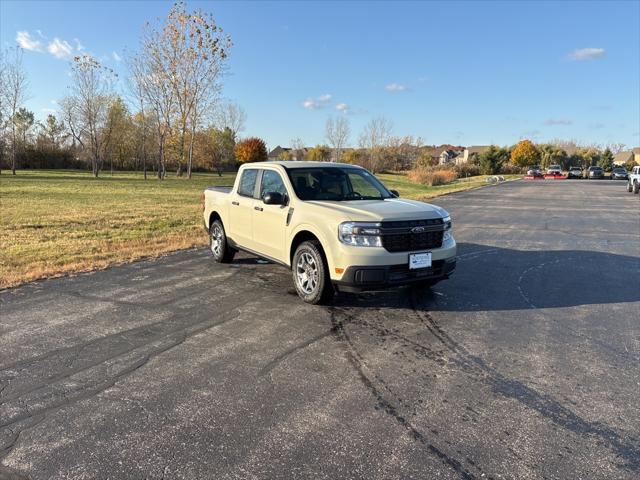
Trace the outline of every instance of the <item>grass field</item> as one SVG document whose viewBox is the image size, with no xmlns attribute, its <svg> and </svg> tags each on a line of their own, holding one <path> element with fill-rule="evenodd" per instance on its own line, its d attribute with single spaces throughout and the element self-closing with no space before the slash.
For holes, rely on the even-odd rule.
<svg viewBox="0 0 640 480">
<path fill-rule="evenodd" d="M 205 245 L 207 241 L 200 214 L 200 194 L 207 185 L 232 185 L 235 175 L 195 174 L 191 180 L 179 179 L 172 176 L 161 182 L 151 176 L 146 182 L 141 174 L 117 172 L 112 177 L 107 173 L 96 179 L 84 172 L 54 170 L 19 171 L 17 176 L 0 174 L 0 289 L 33 280 L 67 273 L 91 270 L 144 257 L 155 256 L 181 249 Z M 383 174 L 379 176 L 388 187 L 399 191 L 402 197 L 427 199 L 444 193 L 476 187 L 485 184 L 485 176 L 437 187 L 430 187 L 413 184 L 402 174 Z"/>
</svg>

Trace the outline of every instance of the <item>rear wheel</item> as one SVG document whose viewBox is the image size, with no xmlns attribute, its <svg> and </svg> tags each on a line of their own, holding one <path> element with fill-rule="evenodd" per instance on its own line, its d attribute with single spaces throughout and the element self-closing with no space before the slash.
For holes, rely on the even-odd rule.
<svg viewBox="0 0 640 480">
<path fill-rule="evenodd" d="M 628 180 L 627 185 L 627 190 L 628 192 L 632 192 L 633 190 L 633 186 L 630 180 L 629 182 Z"/>
<path fill-rule="evenodd" d="M 640 182 L 634 180 L 633 187 L 633 192 L 634 194 L 638 194 L 640 191 Z"/>
<path fill-rule="evenodd" d="M 220 220 L 216 220 L 210 224 L 209 233 L 210 249 L 214 259 L 218 263 L 229 263 L 232 261 L 236 251 L 229 246 L 226 236 L 224 228 Z"/>
<path fill-rule="evenodd" d="M 332 298 L 334 294 L 334 290 L 330 280 L 327 264 L 320 243 L 314 240 L 312 241 L 305 241 L 298 246 L 293 257 L 292 270 L 294 284 L 298 294 L 306 303 L 315 304 L 321 304 L 329 302 Z"/>
</svg>

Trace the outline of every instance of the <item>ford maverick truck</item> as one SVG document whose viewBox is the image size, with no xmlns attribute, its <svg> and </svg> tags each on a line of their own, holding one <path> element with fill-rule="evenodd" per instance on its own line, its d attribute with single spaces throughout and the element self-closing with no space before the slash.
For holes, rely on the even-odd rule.
<svg viewBox="0 0 640 480">
<path fill-rule="evenodd" d="M 397 192 L 388 189 L 366 169 L 348 164 L 317 162 L 282 161 L 243 164 L 240 168 L 233 187 L 209 187 L 203 193 L 203 214 L 205 227 L 209 234 L 211 252 L 215 261 L 223 263 L 231 262 L 236 252 L 241 250 L 285 266 L 291 270 L 296 291 L 305 302 L 315 304 L 328 302 L 336 291 L 364 291 L 411 284 L 431 285 L 449 277 L 456 267 L 456 243 L 453 237 L 451 218 L 444 209 L 427 203 L 399 198 Z"/>
</svg>

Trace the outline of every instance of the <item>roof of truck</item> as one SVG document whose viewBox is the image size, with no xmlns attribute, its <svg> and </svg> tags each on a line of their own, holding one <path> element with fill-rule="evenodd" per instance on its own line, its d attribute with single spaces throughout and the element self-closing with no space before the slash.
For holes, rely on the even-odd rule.
<svg viewBox="0 0 640 480">
<path fill-rule="evenodd" d="M 336 167 L 363 168 L 359 166 L 345 163 L 328 162 L 314 161 L 269 161 L 264 163 L 275 164 L 280 165 L 286 168 L 313 168 Z"/>
</svg>

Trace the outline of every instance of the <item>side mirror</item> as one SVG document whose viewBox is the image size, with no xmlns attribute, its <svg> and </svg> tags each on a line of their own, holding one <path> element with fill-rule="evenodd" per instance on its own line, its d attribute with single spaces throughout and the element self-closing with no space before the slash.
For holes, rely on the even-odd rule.
<svg viewBox="0 0 640 480">
<path fill-rule="evenodd" d="M 263 203 L 270 205 L 286 205 L 286 196 L 278 192 L 267 192 L 263 197 Z"/>
<path fill-rule="evenodd" d="M 397 198 L 401 197 L 400 196 L 399 192 L 397 190 L 393 190 L 393 189 L 389 191 Z"/>
</svg>

